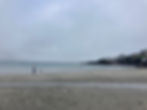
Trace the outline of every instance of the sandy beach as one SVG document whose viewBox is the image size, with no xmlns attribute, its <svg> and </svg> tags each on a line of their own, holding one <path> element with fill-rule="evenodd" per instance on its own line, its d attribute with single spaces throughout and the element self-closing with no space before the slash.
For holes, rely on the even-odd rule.
<svg viewBox="0 0 147 110">
<path fill-rule="evenodd" d="M 0 75 L 0 110 L 147 110 L 147 70 L 143 69 L 133 69 L 131 70 L 126 70 L 122 71 L 118 70 L 104 71 L 90 71 L 63 73 L 58 73 L 42 74 L 40 73 L 36 75 Z"/>
<path fill-rule="evenodd" d="M 36 75 L 28 74 L 18 74 L 20 73 L 13 74 L 9 74 L 3 75 L 5 74 L 0 75 L 0 82 L 30 82 L 28 81 L 35 82 L 41 82 L 39 81 L 46 82 L 65 82 L 84 82 L 82 81 L 87 82 L 139 82 L 139 83 L 143 82 L 147 82 L 147 69 L 134 69 L 126 70 L 128 69 L 123 69 L 121 70 L 107 70 L 91 71 L 85 71 L 65 72 L 59 73 L 61 72 L 42 73 L 37 73 Z"/>
</svg>

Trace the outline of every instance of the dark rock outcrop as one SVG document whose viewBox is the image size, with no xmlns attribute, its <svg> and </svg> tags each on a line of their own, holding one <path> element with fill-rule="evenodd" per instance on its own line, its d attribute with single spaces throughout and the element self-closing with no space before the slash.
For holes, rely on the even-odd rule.
<svg viewBox="0 0 147 110">
<path fill-rule="evenodd" d="M 129 55 L 122 55 L 116 58 L 113 59 L 109 58 L 111 59 L 107 58 L 104 58 L 97 61 L 95 61 L 88 64 L 93 64 L 98 65 L 96 64 L 109 65 L 115 65 L 113 64 L 118 65 L 128 65 L 142 67 L 147 67 L 147 50 L 145 50 L 138 53 Z"/>
</svg>

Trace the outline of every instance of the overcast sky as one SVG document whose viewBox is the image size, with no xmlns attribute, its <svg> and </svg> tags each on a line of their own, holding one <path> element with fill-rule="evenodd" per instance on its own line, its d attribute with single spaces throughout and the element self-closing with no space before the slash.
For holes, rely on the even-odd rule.
<svg viewBox="0 0 147 110">
<path fill-rule="evenodd" d="M 147 0 L 0 0 L 0 60 L 24 60 L 47 61 L 83 61 L 97 59 L 101 57 L 112 56 L 123 53 L 129 53 L 137 51 L 141 49 L 147 48 Z"/>
</svg>

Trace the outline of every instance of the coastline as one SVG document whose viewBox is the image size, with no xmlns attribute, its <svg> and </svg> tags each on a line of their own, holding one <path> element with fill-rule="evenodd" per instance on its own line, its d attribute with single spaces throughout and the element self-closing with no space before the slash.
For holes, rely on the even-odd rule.
<svg viewBox="0 0 147 110">
<path fill-rule="evenodd" d="M 126 70 L 108 70 L 90 71 L 92 70 L 88 71 L 65 72 L 59 73 L 61 72 L 53 72 L 45 74 L 39 73 L 35 75 L 29 74 L 11 74 L 13 75 L 9 74 L 3 75 L 5 74 L 0 75 L 0 82 L 34 82 L 135 82 L 142 83 L 140 82 L 147 83 L 147 69 L 128 69 L 130 70 L 124 69 Z"/>
</svg>

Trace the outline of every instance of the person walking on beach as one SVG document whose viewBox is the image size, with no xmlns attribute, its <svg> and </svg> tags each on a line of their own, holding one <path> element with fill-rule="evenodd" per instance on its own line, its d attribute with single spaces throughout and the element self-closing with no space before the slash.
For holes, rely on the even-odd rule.
<svg viewBox="0 0 147 110">
<path fill-rule="evenodd" d="M 36 66 L 32 66 L 32 74 L 35 75 L 37 74 L 37 70 Z"/>
</svg>

